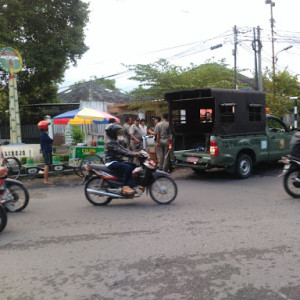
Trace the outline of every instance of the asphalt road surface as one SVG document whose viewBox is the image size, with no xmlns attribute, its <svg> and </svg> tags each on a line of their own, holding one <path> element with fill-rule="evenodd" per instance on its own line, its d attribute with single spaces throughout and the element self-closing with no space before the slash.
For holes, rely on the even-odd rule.
<svg viewBox="0 0 300 300">
<path fill-rule="evenodd" d="M 9 213 L 7 226 L 0 236 L 0 264 L 1 274 L 0 299 L 148 299 L 169 300 L 173 299 L 250 300 L 271 300 L 300 299 L 300 200 L 290 198 L 283 189 L 278 167 L 265 165 L 255 170 L 254 174 L 247 180 L 238 180 L 228 174 L 216 173 L 199 177 L 190 170 L 177 170 L 172 175 L 176 180 L 179 190 L 178 198 L 171 204 L 165 206 L 156 204 L 146 194 L 135 200 L 115 200 L 105 207 L 94 207 L 85 199 L 79 177 L 74 176 L 56 177 L 56 186 L 44 186 L 41 179 L 25 181 L 31 196 L 29 205 L 22 213 Z"/>
</svg>

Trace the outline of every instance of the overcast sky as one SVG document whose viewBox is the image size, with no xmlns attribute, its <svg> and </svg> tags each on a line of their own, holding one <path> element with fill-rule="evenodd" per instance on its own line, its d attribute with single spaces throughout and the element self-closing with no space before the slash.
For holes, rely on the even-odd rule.
<svg viewBox="0 0 300 300">
<path fill-rule="evenodd" d="M 77 68 L 71 67 L 65 72 L 65 81 L 60 87 L 67 86 L 81 80 L 88 80 L 94 76 L 99 77 L 105 77 L 128 70 L 121 64 L 148 64 L 161 58 L 165 58 L 175 65 L 185 66 L 191 63 L 199 65 L 210 59 L 217 61 L 222 58 L 226 58 L 227 63 L 233 66 L 233 59 L 232 52 L 234 39 L 233 28 L 236 24 L 238 31 L 238 38 L 237 67 L 254 71 L 254 53 L 251 45 L 253 38 L 253 27 L 260 26 L 262 43 L 263 67 L 272 66 L 271 30 L 270 23 L 271 13 L 270 4 L 265 4 L 265 0 L 102 0 L 90 0 L 90 20 L 86 30 L 86 43 L 89 49 L 78 63 Z M 274 0 L 273 15 L 275 22 L 276 39 L 275 44 L 275 53 L 278 59 L 276 67 L 282 71 L 286 66 L 293 76 L 300 73 L 300 23 L 299 18 L 300 0 Z M 108 78 L 116 79 L 117 87 L 126 91 L 132 90 L 137 84 L 128 80 L 130 74 L 124 73 L 117 76 Z M 223 47 L 210 51 L 210 47 L 221 43 Z M 279 52 L 289 45 L 294 45 L 290 50 Z"/>
</svg>

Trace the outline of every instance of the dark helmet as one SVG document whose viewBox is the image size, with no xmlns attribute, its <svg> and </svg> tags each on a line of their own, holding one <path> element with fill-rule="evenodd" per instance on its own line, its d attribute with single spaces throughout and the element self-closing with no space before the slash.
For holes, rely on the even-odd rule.
<svg viewBox="0 0 300 300">
<path fill-rule="evenodd" d="M 117 137 L 117 133 L 118 131 L 123 129 L 123 127 L 119 125 L 112 123 L 108 125 L 105 130 L 107 136 L 113 139 L 116 139 Z"/>
</svg>

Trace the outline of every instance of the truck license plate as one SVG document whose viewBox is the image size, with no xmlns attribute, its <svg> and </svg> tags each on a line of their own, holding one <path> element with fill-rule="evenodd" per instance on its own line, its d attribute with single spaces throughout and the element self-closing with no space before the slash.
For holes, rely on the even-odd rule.
<svg viewBox="0 0 300 300">
<path fill-rule="evenodd" d="M 195 163 L 199 162 L 198 161 L 198 157 L 187 157 L 187 158 L 186 162 Z"/>
</svg>

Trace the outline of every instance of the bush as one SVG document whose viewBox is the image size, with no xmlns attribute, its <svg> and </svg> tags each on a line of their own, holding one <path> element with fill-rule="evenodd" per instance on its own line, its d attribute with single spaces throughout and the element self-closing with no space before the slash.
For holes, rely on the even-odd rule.
<svg viewBox="0 0 300 300">
<path fill-rule="evenodd" d="M 20 163 L 23 165 L 27 163 L 26 162 L 27 158 L 25 157 L 21 157 L 20 159 Z"/>
<path fill-rule="evenodd" d="M 57 161 L 58 160 L 62 162 L 63 161 L 69 161 L 69 155 L 67 154 L 55 154 L 57 155 L 53 156 L 53 160 L 55 160 L 55 157 Z"/>
<path fill-rule="evenodd" d="M 82 143 L 84 139 L 84 134 L 80 127 L 77 125 L 72 125 L 72 133 L 73 143 L 77 144 L 78 143 Z"/>
</svg>

